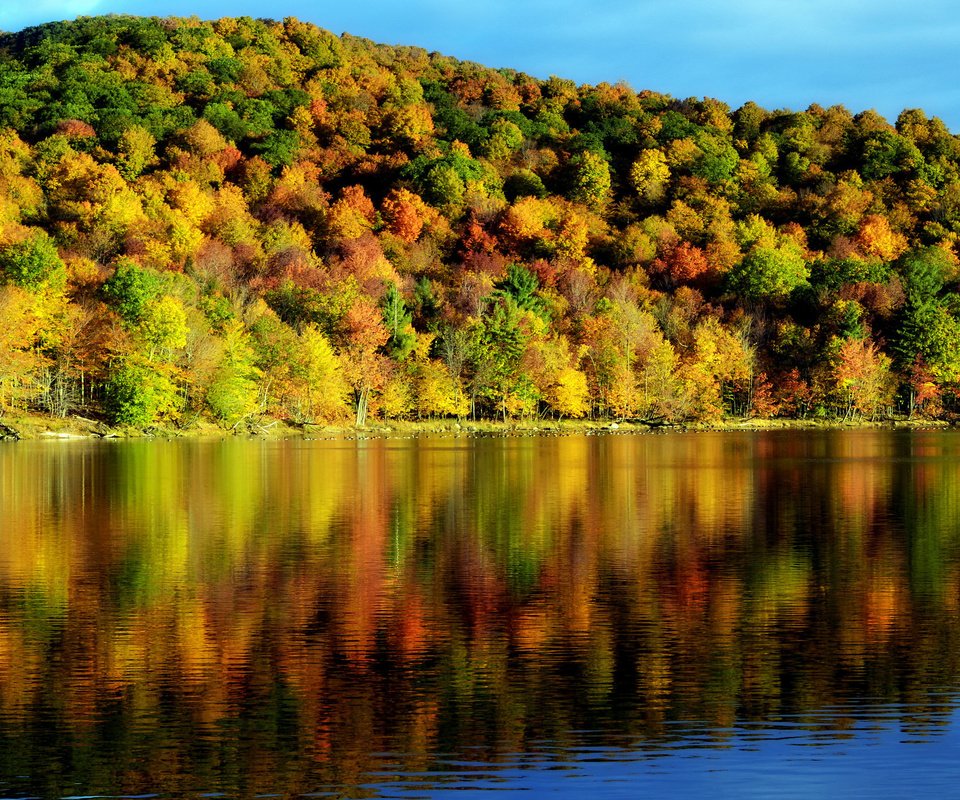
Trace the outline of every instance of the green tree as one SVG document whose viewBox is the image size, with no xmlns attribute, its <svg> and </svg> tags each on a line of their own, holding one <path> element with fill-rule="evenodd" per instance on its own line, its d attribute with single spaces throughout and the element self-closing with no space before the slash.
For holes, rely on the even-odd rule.
<svg viewBox="0 0 960 800">
<path fill-rule="evenodd" d="M 732 176 L 739 162 L 739 156 L 728 139 L 721 135 L 700 131 L 694 139 L 702 153 L 697 159 L 693 168 L 694 173 L 711 183 L 716 184 L 729 180 Z"/>
<path fill-rule="evenodd" d="M 955 271 L 949 253 L 941 247 L 928 247 L 906 253 L 901 259 L 898 266 L 908 303 L 915 306 L 921 306 L 933 300 L 943 288 L 948 275 Z"/>
<path fill-rule="evenodd" d="M 497 292 L 509 297 L 519 309 L 531 311 L 539 315 L 545 314 L 545 306 L 542 298 L 538 293 L 540 286 L 539 280 L 535 274 L 521 265 L 515 264 L 510 264 L 507 269 L 507 276 L 494 285 Z"/>
<path fill-rule="evenodd" d="M 7 281 L 28 289 L 36 289 L 45 282 L 62 285 L 65 279 L 65 267 L 55 245 L 45 231 L 35 230 L 24 240 L 10 243 L 0 247 L 0 269 Z"/>
<path fill-rule="evenodd" d="M 508 201 L 512 203 L 518 198 L 530 196 L 540 199 L 545 198 L 548 193 L 542 179 L 535 173 L 528 169 L 521 169 L 507 177 L 504 183 L 504 193 Z"/>
<path fill-rule="evenodd" d="M 502 295 L 493 303 L 482 319 L 475 345 L 473 361 L 474 365 L 473 394 L 488 400 L 499 415 L 506 419 L 517 404 L 514 400 L 522 400 L 522 377 L 520 369 L 526 338 L 521 327 L 521 311 L 510 295 Z"/>
<path fill-rule="evenodd" d="M 175 421 L 182 411 L 182 396 L 176 383 L 173 369 L 169 366 L 146 361 L 135 355 L 121 361 L 111 371 L 105 387 L 106 406 L 114 423 L 145 429 L 162 421 Z"/>
<path fill-rule="evenodd" d="M 206 403 L 215 419 L 225 426 L 234 426 L 258 410 L 258 379 L 260 374 L 255 364 L 255 354 L 249 335 L 239 320 L 233 320 L 225 324 L 222 339 L 223 351 L 219 364 L 206 394 Z"/>
<path fill-rule="evenodd" d="M 145 269 L 128 259 L 120 259 L 113 274 L 103 285 L 102 292 L 105 299 L 118 313 L 126 325 L 133 326 L 138 323 L 151 302 L 160 294 L 162 283 L 160 276 L 152 270 Z"/>
<path fill-rule="evenodd" d="M 906 371 L 919 357 L 939 382 L 951 382 L 960 380 L 960 323 L 943 304 L 935 301 L 929 301 L 918 305 L 910 305 L 905 309 L 894 346 L 900 368 Z"/>
<path fill-rule="evenodd" d="M 381 307 L 384 325 L 389 335 L 385 348 L 388 354 L 396 361 L 404 361 L 416 345 L 416 335 L 412 325 L 412 317 L 400 292 L 394 283 L 388 285 L 387 290 L 381 302 Z"/>
<path fill-rule="evenodd" d="M 728 273 L 728 289 L 746 299 L 755 301 L 759 300 L 783 298 L 795 289 L 807 284 L 810 273 L 809 267 L 800 250 L 789 244 L 777 246 L 756 246 Z"/>
</svg>

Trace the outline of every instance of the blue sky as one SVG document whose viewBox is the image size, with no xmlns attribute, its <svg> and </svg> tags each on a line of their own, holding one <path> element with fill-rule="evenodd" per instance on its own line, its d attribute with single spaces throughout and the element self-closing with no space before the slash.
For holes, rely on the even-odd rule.
<svg viewBox="0 0 960 800">
<path fill-rule="evenodd" d="M 854 113 L 872 107 L 893 121 L 902 108 L 920 108 L 943 119 L 954 132 L 960 132 L 960 9 L 954 0 L 593 0 L 419 0 L 316 3 L 308 0 L 137 0 L 0 0 L 0 29 L 13 30 L 51 20 L 110 13 L 212 18 L 241 15 L 278 18 L 294 16 L 337 33 L 346 32 L 391 44 L 412 44 L 495 67 L 512 67 L 542 78 L 555 75 L 587 83 L 626 81 L 637 90 L 647 88 L 681 97 L 717 97 L 735 108 L 750 99 L 768 108 L 802 109 L 815 102 L 825 106 L 842 103 Z"/>
</svg>

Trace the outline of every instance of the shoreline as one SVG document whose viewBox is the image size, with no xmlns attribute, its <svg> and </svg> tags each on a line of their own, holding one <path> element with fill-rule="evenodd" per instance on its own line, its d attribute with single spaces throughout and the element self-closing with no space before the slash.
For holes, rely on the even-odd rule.
<svg viewBox="0 0 960 800">
<path fill-rule="evenodd" d="M 186 427 L 157 427 L 144 430 L 109 426 L 102 422 L 82 417 L 55 418 L 41 415 L 0 416 L 0 441 L 86 441 L 100 439 L 132 440 L 136 439 L 231 438 L 358 440 L 376 438 L 412 438 L 432 435 L 488 437 L 501 436 L 629 435 L 687 432 L 742 432 L 786 430 L 932 429 L 954 428 L 954 423 L 940 419 L 835 420 L 817 419 L 754 419 L 730 418 L 707 423 L 652 424 L 636 421 L 561 420 L 461 421 L 450 419 L 423 421 L 390 421 L 358 428 L 351 425 L 315 424 L 292 425 L 281 420 L 269 418 L 228 429 L 208 422 L 202 422 Z"/>
</svg>

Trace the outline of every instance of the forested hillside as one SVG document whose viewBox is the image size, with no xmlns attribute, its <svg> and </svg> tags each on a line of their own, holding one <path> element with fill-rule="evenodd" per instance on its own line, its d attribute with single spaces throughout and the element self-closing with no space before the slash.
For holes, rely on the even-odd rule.
<svg viewBox="0 0 960 800">
<path fill-rule="evenodd" d="M 579 86 L 557 77 L 544 81 L 411 48 L 381 46 L 295 21 L 104 18 L 52 24 L 0 36 L 0 411 L 38 410 L 54 415 L 80 413 L 140 427 L 212 419 L 228 427 L 264 415 L 299 422 L 468 416 L 504 418 L 531 416 L 711 420 L 724 415 L 840 417 L 951 413 L 957 406 L 960 352 L 957 240 L 960 230 L 960 142 L 939 120 L 909 109 L 892 125 L 875 113 L 813 106 L 802 112 L 768 111 L 750 103 L 734 111 L 716 100 L 677 99 L 620 85 Z"/>
</svg>

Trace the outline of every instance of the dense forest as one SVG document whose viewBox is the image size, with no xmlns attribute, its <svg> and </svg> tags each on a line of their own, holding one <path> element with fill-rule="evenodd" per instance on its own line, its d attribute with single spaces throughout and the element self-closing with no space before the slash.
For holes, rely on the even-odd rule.
<svg viewBox="0 0 960 800">
<path fill-rule="evenodd" d="M 618 84 L 589 86 L 488 68 L 414 48 L 382 46 L 296 21 L 101 17 L 0 34 L 0 412 L 80 413 L 140 428 L 210 419 L 230 428 L 265 415 L 297 423 L 459 417 L 535 417 L 710 421 L 724 416 L 862 418 L 952 414 L 960 407 L 960 304 L 957 241 L 960 230 L 960 142 L 939 119 L 908 109 L 892 124 L 874 112 L 812 106 L 802 113 L 671 97 Z"/>
</svg>

